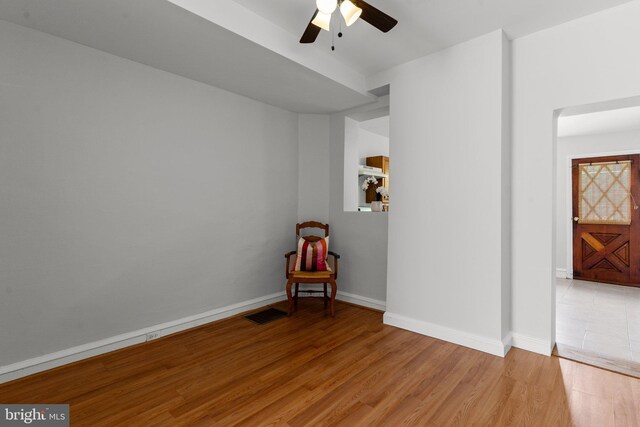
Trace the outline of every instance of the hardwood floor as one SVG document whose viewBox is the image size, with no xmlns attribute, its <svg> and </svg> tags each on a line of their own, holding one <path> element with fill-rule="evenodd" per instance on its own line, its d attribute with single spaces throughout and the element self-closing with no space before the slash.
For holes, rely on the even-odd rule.
<svg viewBox="0 0 640 427">
<path fill-rule="evenodd" d="M 302 301 L 295 316 L 259 326 L 241 317 L 234 317 L 144 344 L 104 355 L 12 382 L 0 386 L 0 403 L 71 403 L 71 426 L 162 425 L 283 425 L 298 426 L 321 425 L 473 425 L 488 426 L 511 425 L 542 426 L 640 426 L 640 380 L 556 357 L 546 357 L 513 348 L 504 359 L 392 327 L 382 325 L 382 313 L 336 302 L 336 318 L 326 315 L 321 301 Z M 275 306 L 286 310 L 286 302 Z"/>
</svg>

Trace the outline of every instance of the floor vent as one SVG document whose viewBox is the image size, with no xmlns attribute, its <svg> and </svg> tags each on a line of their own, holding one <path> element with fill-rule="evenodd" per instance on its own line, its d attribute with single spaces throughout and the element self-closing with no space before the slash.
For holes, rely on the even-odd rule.
<svg viewBox="0 0 640 427">
<path fill-rule="evenodd" d="M 279 319 L 285 317 L 287 317 L 287 313 L 283 311 L 273 308 L 267 309 L 244 317 L 247 319 L 255 323 L 260 324 L 265 324 Z"/>
</svg>

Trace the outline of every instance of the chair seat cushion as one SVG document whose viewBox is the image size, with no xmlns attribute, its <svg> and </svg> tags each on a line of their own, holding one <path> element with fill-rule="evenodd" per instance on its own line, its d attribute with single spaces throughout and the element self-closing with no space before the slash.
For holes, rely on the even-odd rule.
<svg viewBox="0 0 640 427">
<path fill-rule="evenodd" d="M 327 264 L 327 270 L 323 271 L 291 271 L 291 275 L 295 278 L 304 279 L 328 279 L 334 273 Z"/>
<path fill-rule="evenodd" d="M 303 237 L 299 239 L 293 270 L 297 272 L 304 271 L 309 272 L 322 271 L 326 271 L 328 267 L 326 261 L 328 253 L 329 236 L 316 240 L 312 240 Z"/>
</svg>

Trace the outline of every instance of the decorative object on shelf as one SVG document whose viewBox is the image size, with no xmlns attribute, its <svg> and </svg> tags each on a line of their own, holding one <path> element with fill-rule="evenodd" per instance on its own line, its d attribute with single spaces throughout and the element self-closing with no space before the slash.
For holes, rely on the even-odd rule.
<svg viewBox="0 0 640 427">
<path fill-rule="evenodd" d="M 378 180 L 373 176 L 368 176 L 364 181 L 362 185 L 362 190 L 366 192 L 371 184 L 376 185 L 378 184 Z"/>
<path fill-rule="evenodd" d="M 386 188 L 382 186 L 380 186 L 375 190 L 376 200 L 376 201 L 371 202 L 371 208 L 373 212 L 382 212 L 384 211 L 383 196 L 386 200 L 388 197 L 388 192 Z"/>
<path fill-rule="evenodd" d="M 374 212 L 382 212 L 384 207 L 382 201 L 374 201 L 372 202 L 371 203 L 371 211 Z"/>
<path fill-rule="evenodd" d="M 388 197 L 388 192 L 386 188 L 382 186 L 380 186 L 375 189 L 376 201 L 371 201 L 371 211 L 376 212 L 382 212 L 384 208 L 383 202 L 382 201 L 383 197 Z M 377 186 L 380 182 L 373 176 L 368 176 L 364 181 L 361 188 L 365 192 L 369 189 L 370 185 Z"/>
<path fill-rule="evenodd" d="M 384 212 L 384 205 L 382 201 L 383 199 L 388 200 L 388 195 L 389 195 L 388 191 L 385 187 L 381 186 L 375 189 L 376 195 L 376 201 L 371 202 L 371 210 L 374 212 Z"/>
<path fill-rule="evenodd" d="M 385 156 L 374 156 L 372 157 L 366 157 L 366 163 L 368 168 L 375 168 L 381 170 L 381 174 L 374 173 L 366 174 L 376 177 L 378 181 L 378 183 L 369 187 L 366 191 L 365 200 L 366 203 L 370 203 L 377 200 L 381 200 L 385 205 L 389 203 L 385 193 L 382 194 L 382 200 L 379 196 L 376 191 L 379 187 L 383 187 L 388 190 L 389 188 L 389 158 Z"/>
</svg>

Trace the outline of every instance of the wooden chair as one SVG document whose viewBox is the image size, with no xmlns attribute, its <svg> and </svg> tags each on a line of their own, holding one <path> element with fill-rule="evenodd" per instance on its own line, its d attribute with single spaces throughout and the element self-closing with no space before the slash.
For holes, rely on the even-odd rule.
<svg viewBox="0 0 640 427">
<path fill-rule="evenodd" d="M 325 309 L 330 303 L 330 310 L 332 317 L 335 316 L 335 309 L 334 304 L 337 291 L 338 261 L 341 256 L 332 251 L 328 251 L 328 255 L 333 257 L 333 268 L 326 271 L 291 271 L 290 258 L 296 255 L 296 250 L 285 254 L 286 262 L 286 267 L 285 271 L 287 280 L 286 290 L 289 303 L 289 315 L 291 315 L 297 306 L 299 293 L 304 293 L 311 294 L 311 296 L 305 298 L 319 298 L 312 295 L 317 293 L 323 293 L 323 298 Z M 296 224 L 296 245 L 301 237 L 310 242 L 315 242 L 321 239 L 321 237 L 312 235 L 308 236 L 301 236 L 301 230 L 308 228 L 315 228 L 324 230 L 324 237 L 329 236 L 329 225 L 314 221 L 310 221 Z M 323 284 L 323 290 L 300 290 L 300 284 Z M 330 298 L 328 295 L 327 289 L 329 283 L 332 289 Z M 295 294 L 292 294 L 292 287 L 295 283 Z"/>
</svg>

